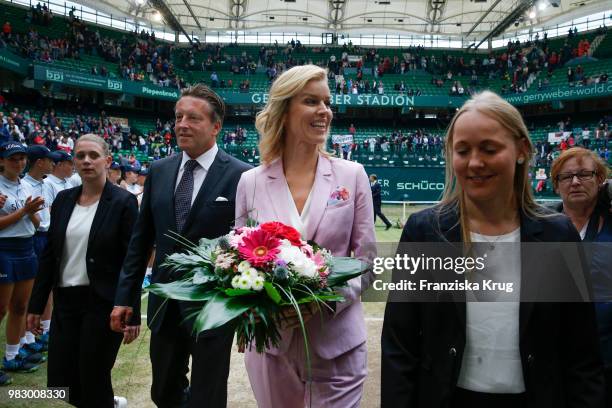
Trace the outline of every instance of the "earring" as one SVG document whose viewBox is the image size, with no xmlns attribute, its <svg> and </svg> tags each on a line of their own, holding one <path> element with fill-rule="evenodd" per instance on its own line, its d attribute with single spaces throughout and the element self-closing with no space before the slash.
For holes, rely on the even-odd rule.
<svg viewBox="0 0 612 408">
<path fill-rule="evenodd" d="M 523 157 L 519 157 L 517 160 L 517 164 L 522 165 L 524 163 L 525 159 Z"/>
</svg>

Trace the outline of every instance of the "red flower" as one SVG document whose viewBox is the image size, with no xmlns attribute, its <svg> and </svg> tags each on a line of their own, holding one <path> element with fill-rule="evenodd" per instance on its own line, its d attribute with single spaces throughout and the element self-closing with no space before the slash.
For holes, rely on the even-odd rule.
<svg viewBox="0 0 612 408">
<path fill-rule="evenodd" d="M 270 261 L 274 260 L 279 251 L 278 247 L 280 243 L 278 239 L 268 232 L 261 230 L 255 230 L 242 239 L 242 243 L 238 248 L 240 254 L 254 267 L 259 267 Z"/>
<path fill-rule="evenodd" d="M 260 225 L 260 229 L 264 231 L 268 232 L 278 238 L 282 239 L 286 239 L 290 241 L 292 245 L 300 247 L 301 245 L 301 235 L 295 228 L 291 227 L 279 222 L 268 222 Z"/>
</svg>

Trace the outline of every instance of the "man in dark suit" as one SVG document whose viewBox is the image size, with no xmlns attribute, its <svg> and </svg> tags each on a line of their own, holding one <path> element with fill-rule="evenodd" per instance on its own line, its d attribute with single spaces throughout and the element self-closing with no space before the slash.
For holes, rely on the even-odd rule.
<svg viewBox="0 0 612 408">
<path fill-rule="evenodd" d="M 183 246 L 167 236 L 168 232 L 176 232 L 189 241 L 196 243 L 202 238 L 214 238 L 228 233 L 234 221 L 236 187 L 242 173 L 252 167 L 233 158 L 217 147 L 216 138 L 222 126 L 225 109 L 222 99 L 205 85 L 195 85 L 184 90 L 175 107 L 175 129 L 178 145 L 184 153 L 154 162 L 145 183 L 140 211 L 121 275 L 111 322 L 112 330 L 121 331 L 133 312 L 130 307 L 139 295 L 150 254 L 156 244 L 156 252 L 150 283 L 163 283 L 181 279 L 175 273 L 161 266 L 167 255 L 184 250 Z M 153 375 L 151 394 L 153 402 L 159 407 L 226 407 L 227 384 L 233 329 L 227 326 L 195 335 L 191 330 L 193 319 L 186 320 L 194 306 L 194 302 L 167 301 L 150 293 L 148 301 L 148 325 L 151 331 L 150 353 Z M 191 383 L 190 392 L 187 376 L 190 355 L 192 359 Z"/>
<path fill-rule="evenodd" d="M 381 200 L 381 185 L 378 183 L 376 174 L 371 174 L 369 178 L 370 178 L 371 191 L 372 195 L 374 210 L 374 222 L 376 222 L 376 216 L 380 217 L 383 222 L 384 222 L 386 226 L 386 230 L 390 229 L 392 225 L 391 223 L 382 212 L 381 205 L 382 205 Z"/>
</svg>

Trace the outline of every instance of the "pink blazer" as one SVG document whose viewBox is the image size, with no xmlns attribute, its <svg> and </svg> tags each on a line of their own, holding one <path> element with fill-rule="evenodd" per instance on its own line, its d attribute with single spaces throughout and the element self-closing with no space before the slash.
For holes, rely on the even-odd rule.
<svg viewBox="0 0 612 408">
<path fill-rule="evenodd" d="M 368 177 L 362 165 L 345 160 L 319 155 L 311 200 L 305 239 L 311 240 L 328 249 L 336 256 L 354 256 L 369 262 L 376 256 L 372 197 Z M 319 314 L 315 316 L 306 324 L 311 349 L 324 359 L 332 359 L 364 343 L 367 338 L 360 295 L 374 279 L 371 272 L 363 277 L 352 279 L 347 287 L 341 290 L 346 301 L 337 304 L 335 314 L 324 313 L 323 322 Z M 281 158 L 268 165 L 261 165 L 243 173 L 237 187 L 236 202 L 236 226 L 243 226 L 246 222 L 246 214 L 260 223 L 274 221 L 290 224 L 289 199 Z M 269 349 L 269 353 L 278 355 L 286 351 L 297 329 L 282 331 L 282 341 L 277 349 Z M 349 193 L 348 199 L 338 202 L 330 199 L 330 195 L 340 187 L 345 187 Z"/>
</svg>

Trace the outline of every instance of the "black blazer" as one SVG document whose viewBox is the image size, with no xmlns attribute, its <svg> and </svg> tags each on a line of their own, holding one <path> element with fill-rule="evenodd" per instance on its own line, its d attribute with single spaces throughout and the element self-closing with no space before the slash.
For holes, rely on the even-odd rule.
<svg viewBox="0 0 612 408">
<path fill-rule="evenodd" d="M 381 395 L 383 408 L 436 408 L 448 407 L 458 380 L 466 339 L 466 306 L 464 301 L 439 302 L 387 303 L 381 341 L 382 355 Z M 527 407 L 540 408 L 603 407 L 604 395 L 603 373 L 593 303 L 533 303 L 521 302 L 519 313 L 519 346 L 527 397 Z M 447 242 L 451 245 L 462 240 L 456 209 L 441 216 L 433 208 L 411 215 L 403 231 L 400 242 Z M 570 221 L 564 216 L 534 219 L 521 215 L 521 242 L 579 242 L 580 238 Z M 530 287 L 548 285 L 549 281 L 539 282 L 538 270 L 559 271 L 558 276 L 572 276 L 561 253 L 539 256 L 537 265 L 528 265 L 521 247 L 521 288 L 525 282 Z M 591 285 L 587 275 L 583 281 Z"/>
<path fill-rule="evenodd" d="M 381 195 L 381 188 L 382 190 L 380 183 L 377 182 L 371 185 L 371 190 L 373 202 L 374 207 L 381 207 L 381 200 L 382 202 Z"/>
<path fill-rule="evenodd" d="M 97 295 L 106 300 L 112 305 L 115 297 L 120 270 L 125 258 L 133 227 L 135 223 L 138 211 L 137 199 L 133 194 L 107 181 L 105 185 L 91 226 L 86 255 L 87 272 L 91 288 Z M 61 191 L 55 199 L 51 209 L 51 222 L 48 234 L 48 243 L 41 257 L 39 271 L 36 277 L 29 305 L 29 313 L 42 314 L 51 290 L 57 286 L 60 278 L 60 264 L 65 241 L 67 227 L 73 210 L 82 191 L 82 186 Z M 130 324 L 140 324 L 140 297 L 136 302 L 132 303 L 136 311 Z"/>
<path fill-rule="evenodd" d="M 178 154 L 153 163 L 145 183 L 140 210 L 126 259 L 121 274 L 115 305 L 130 306 L 140 299 L 140 288 L 154 244 L 156 252 L 151 279 L 151 283 L 165 283 L 176 279 L 167 268 L 160 267 L 167 255 L 182 251 L 183 247 L 165 234 L 177 231 L 175 217 L 174 194 L 177 177 L 183 154 Z M 242 173 L 252 167 L 236 159 L 219 149 L 193 204 L 181 235 L 195 244 L 202 238 L 215 238 L 228 233 L 234 223 L 235 199 L 237 185 Z M 148 299 L 148 325 L 153 332 L 159 332 L 166 313 L 167 305 L 163 299 L 151 293 Z M 184 317 L 195 306 L 193 302 L 177 302 Z M 215 201 L 219 197 L 224 197 L 228 201 Z M 170 318 L 177 319 L 177 315 Z"/>
</svg>

